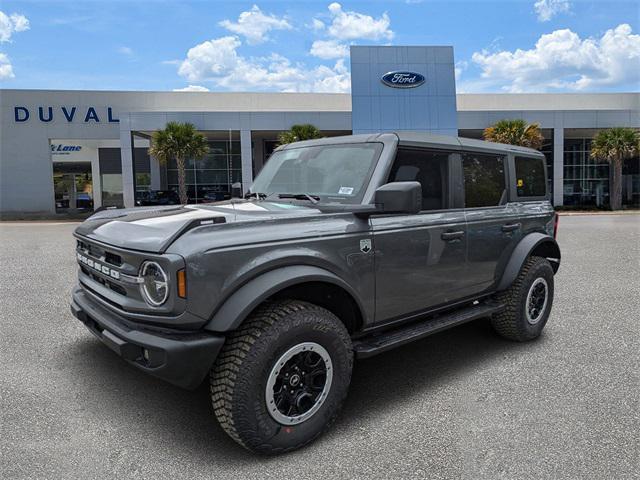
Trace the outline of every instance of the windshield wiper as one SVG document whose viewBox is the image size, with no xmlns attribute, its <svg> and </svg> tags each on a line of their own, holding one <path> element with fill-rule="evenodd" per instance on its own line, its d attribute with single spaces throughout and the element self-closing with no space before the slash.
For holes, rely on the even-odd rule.
<svg viewBox="0 0 640 480">
<path fill-rule="evenodd" d="M 308 200 L 312 202 L 313 204 L 317 204 L 319 202 L 320 198 L 319 196 L 312 195 L 304 193 L 294 194 L 286 193 L 282 193 L 277 196 L 280 198 L 289 198 L 303 200 Z"/>
<path fill-rule="evenodd" d="M 264 200 L 268 195 L 268 194 L 260 192 L 247 192 L 244 196 L 245 199 L 248 199 L 253 197 L 259 200 Z"/>
</svg>

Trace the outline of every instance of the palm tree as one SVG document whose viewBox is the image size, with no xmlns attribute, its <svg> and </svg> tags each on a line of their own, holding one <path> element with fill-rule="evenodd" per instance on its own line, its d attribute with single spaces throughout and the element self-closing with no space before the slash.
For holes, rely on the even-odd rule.
<svg viewBox="0 0 640 480">
<path fill-rule="evenodd" d="M 321 138 L 322 136 L 320 131 L 314 125 L 308 124 L 298 124 L 293 126 L 287 131 L 281 132 L 278 138 L 280 145 L 306 140 Z"/>
<path fill-rule="evenodd" d="M 613 167 L 612 186 L 610 196 L 610 206 L 612 210 L 617 210 L 621 208 L 622 198 L 622 172 L 623 162 L 638 155 L 640 151 L 640 133 L 631 128 L 620 127 L 600 131 L 592 141 L 590 155 L 592 159 L 602 160 L 607 162 Z"/>
<path fill-rule="evenodd" d="M 190 123 L 168 122 L 163 130 L 155 131 L 152 136 L 151 145 L 148 151 L 149 155 L 154 157 L 162 164 L 167 164 L 170 160 L 175 159 L 176 161 L 178 173 L 179 195 L 180 201 L 183 205 L 188 203 L 188 199 L 185 175 L 185 163 L 188 158 L 198 159 L 204 157 L 209 151 L 209 147 L 205 136 L 197 132 L 194 126 Z"/>
<path fill-rule="evenodd" d="M 543 144 L 544 138 L 540 130 L 538 123 L 528 124 L 523 120 L 519 119 L 512 120 L 506 119 L 497 122 L 492 126 L 485 129 L 483 133 L 484 140 L 492 142 L 528 147 L 539 150 Z"/>
</svg>

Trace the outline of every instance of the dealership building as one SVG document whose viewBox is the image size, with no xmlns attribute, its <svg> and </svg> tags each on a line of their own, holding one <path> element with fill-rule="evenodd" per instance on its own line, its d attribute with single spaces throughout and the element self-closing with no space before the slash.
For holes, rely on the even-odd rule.
<svg viewBox="0 0 640 480">
<path fill-rule="evenodd" d="M 386 131 L 421 131 L 481 139 L 483 129 L 502 119 L 522 119 L 539 124 L 545 139 L 542 151 L 546 155 L 553 203 L 559 206 L 602 206 L 608 204 L 610 167 L 589 158 L 590 142 L 599 130 L 619 126 L 640 128 L 640 93 L 574 94 L 456 94 L 453 47 L 351 47 L 351 94 L 305 93 L 131 92 L 111 91 L 0 90 L 0 213 L 7 215 L 31 213 L 62 214 L 95 209 L 101 206 L 132 206 L 150 190 L 168 191 L 177 188 L 177 171 L 173 163 L 161 165 L 147 153 L 151 134 L 171 121 L 190 122 L 209 139 L 210 151 L 206 158 L 188 161 L 187 182 L 191 202 L 213 201 L 229 193 L 231 184 L 241 182 L 245 191 L 277 145 L 278 133 L 296 124 L 311 123 L 327 136 Z M 623 171 L 623 206 L 640 206 L 640 159 L 626 162 Z"/>
</svg>

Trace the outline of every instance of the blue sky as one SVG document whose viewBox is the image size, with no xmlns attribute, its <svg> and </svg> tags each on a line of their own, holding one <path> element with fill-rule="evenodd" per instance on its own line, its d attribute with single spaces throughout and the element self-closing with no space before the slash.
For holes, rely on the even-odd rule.
<svg viewBox="0 0 640 480">
<path fill-rule="evenodd" d="M 454 45 L 458 92 L 588 92 L 639 91 L 640 81 L 639 1 L 522 0 L 498 1 L 457 1 L 413 0 L 352 2 L 282 1 L 229 2 L 213 1 L 18 1 L 4 0 L 0 5 L 0 87 L 7 88 L 142 90 L 207 89 L 213 91 L 303 91 L 344 92 L 349 90 L 348 45 L 386 44 L 401 45 Z"/>
</svg>

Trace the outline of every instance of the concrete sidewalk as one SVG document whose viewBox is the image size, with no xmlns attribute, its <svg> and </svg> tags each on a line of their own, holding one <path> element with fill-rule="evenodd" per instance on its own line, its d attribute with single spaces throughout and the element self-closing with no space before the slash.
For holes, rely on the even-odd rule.
<svg viewBox="0 0 640 480">
<path fill-rule="evenodd" d="M 561 216 L 566 216 L 589 215 L 640 215 L 640 210 L 633 209 L 635 210 L 604 211 L 588 211 L 590 210 L 582 211 L 562 211 L 564 210 L 555 211 Z"/>
</svg>

